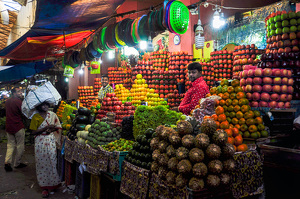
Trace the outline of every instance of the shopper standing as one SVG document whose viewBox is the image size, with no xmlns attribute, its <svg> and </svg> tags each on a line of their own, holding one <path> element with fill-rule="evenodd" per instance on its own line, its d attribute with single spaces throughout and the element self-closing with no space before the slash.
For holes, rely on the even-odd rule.
<svg viewBox="0 0 300 199">
<path fill-rule="evenodd" d="M 32 118 L 30 126 L 33 135 L 35 135 L 35 153 L 36 171 L 38 183 L 42 190 L 42 197 L 46 199 L 49 195 L 49 190 L 52 190 L 58 188 L 60 184 L 60 179 L 57 170 L 56 166 L 57 162 L 56 152 L 56 142 L 60 142 L 60 140 L 62 129 L 60 122 L 57 116 L 54 112 L 48 110 L 50 106 L 47 102 L 43 102 L 43 103 L 37 106 L 36 109 L 38 112 Z"/>
<path fill-rule="evenodd" d="M 114 90 L 109 84 L 109 79 L 108 75 L 102 75 L 101 82 L 102 86 L 99 91 L 98 96 L 100 102 L 102 102 L 103 98 L 107 96 L 105 95 L 108 93 L 113 93 L 114 91 Z"/>
<path fill-rule="evenodd" d="M 11 91 L 12 97 L 7 100 L 5 104 L 6 110 L 6 121 L 7 145 L 7 150 L 5 160 L 5 169 L 7 172 L 12 171 L 13 154 L 16 147 L 16 153 L 15 157 L 14 166 L 16 168 L 22 168 L 27 166 L 26 164 L 22 163 L 21 164 L 21 159 L 24 152 L 24 146 L 25 132 L 24 125 L 22 119 L 23 115 L 22 114 L 21 108 L 22 102 L 21 97 L 22 99 L 22 92 L 20 88 L 13 88 Z"/>
</svg>

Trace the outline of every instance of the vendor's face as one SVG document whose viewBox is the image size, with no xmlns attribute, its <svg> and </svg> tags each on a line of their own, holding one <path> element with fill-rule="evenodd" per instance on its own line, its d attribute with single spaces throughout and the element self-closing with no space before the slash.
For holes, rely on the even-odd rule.
<svg viewBox="0 0 300 199">
<path fill-rule="evenodd" d="M 193 82 L 200 77 L 201 77 L 201 71 L 199 71 L 195 69 L 196 70 L 188 70 L 188 76 L 190 81 Z"/>
<path fill-rule="evenodd" d="M 107 77 L 103 77 L 101 80 L 102 86 L 105 87 L 108 85 L 109 81 Z"/>
<path fill-rule="evenodd" d="M 22 90 L 18 88 L 16 88 L 16 92 L 14 94 L 15 97 L 22 98 Z"/>
</svg>

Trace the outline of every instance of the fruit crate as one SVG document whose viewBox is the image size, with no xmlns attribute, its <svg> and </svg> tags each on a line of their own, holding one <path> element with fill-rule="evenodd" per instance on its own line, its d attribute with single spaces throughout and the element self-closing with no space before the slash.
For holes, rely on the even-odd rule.
<svg viewBox="0 0 300 199">
<path fill-rule="evenodd" d="M 90 195 L 90 176 L 92 175 L 87 172 L 80 169 L 80 165 L 77 161 L 76 163 L 76 175 L 75 188 L 75 192 L 76 196 L 77 196 L 81 199 L 87 199 Z"/>
<path fill-rule="evenodd" d="M 295 117 L 296 109 L 271 109 L 270 112 L 272 115 L 271 117 L 267 115 L 264 116 L 263 119 L 265 123 L 265 125 L 269 127 L 270 131 L 270 135 L 283 134 L 287 134 L 292 132 L 293 128 L 293 122 Z"/>
<path fill-rule="evenodd" d="M 73 185 L 75 184 L 76 172 L 76 164 L 68 162 L 69 161 L 65 161 L 65 184 L 68 185 Z"/>
<path fill-rule="evenodd" d="M 100 193 L 101 189 L 100 182 L 100 176 L 91 174 L 90 179 L 90 199 L 100 199 Z"/>
<path fill-rule="evenodd" d="M 146 199 L 148 194 L 149 189 L 150 175 L 150 171 L 134 165 L 126 161 L 124 161 L 123 166 L 121 185 L 120 189 L 121 193 L 125 194 L 131 198 L 136 199 Z"/>
<path fill-rule="evenodd" d="M 57 168 L 58 174 L 60 178 L 61 181 L 64 181 L 65 177 L 65 162 L 64 155 L 61 154 L 61 150 L 58 149 L 57 152 Z"/>
<path fill-rule="evenodd" d="M 187 190 L 188 194 L 187 199 L 208 199 L 212 198 L 217 199 L 230 199 L 232 198 L 232 194 L 229 185 L 228 187 L 224 186 L 221 186 L 213 189 L 209 189 L 205 188 L 201 190 L 197 191 L 192 190 L 187 187 Z"/>
<path fill-rule="evenodd" d="M 112 176 L 113 179 L 117 181 L 121 181 L 122 168 L 122 164 L 125 158 L 128 153 L 127 151 L 125 152 L 114 152 L 110 155 L 109 160 L 109 165 L 108 172 L 107 174 L 111 176 Z"/>
</svg>

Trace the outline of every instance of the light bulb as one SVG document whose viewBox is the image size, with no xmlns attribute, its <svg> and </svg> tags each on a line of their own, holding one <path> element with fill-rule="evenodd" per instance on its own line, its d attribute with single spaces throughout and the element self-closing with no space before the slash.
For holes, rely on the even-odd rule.
<svg viewBox="0 0 300 199">
<path fill-rule="evenodd" d="M 198 19 L 197 28 L 196 26 L 195 35 L 195 45 L 196 49 L 199 49 L 204 47 L 204 44 L 205 40 L 203 36 L 202 37 L 203 31 L 203 27 L 201 25 L 201 21 L 202 20 Z"/>
<path fill-rule="evenodd" d="M 139 44 L 140 49 L 143 50 L 147 49 L 147 41 L 141 41 Z"/>
<path fill-rule="evenodd" d="M 108 52 L 108 57 L 109 59 L 113 59 L 115 56 L 115 51 L 112 50 Z"/>
<path fill-rule="evenodd" d="M 221 17 L 218 11 L 215 11 L 213 17 L 213 27 L 217 29 L 224 25 L 225 24 L 224 15 L 225 14 L 221 13 Z"/>
<path fill-rule="evenodd" d="M 81 76 L 84 72 L 82 68 L 79 70 L 79 74 L 81 74 Z"/>
<path fill-rule="evenodd" d="M 67 76 L 65 79 L 65 82 L 69 82 L 69 78 Z"/>
</svg>

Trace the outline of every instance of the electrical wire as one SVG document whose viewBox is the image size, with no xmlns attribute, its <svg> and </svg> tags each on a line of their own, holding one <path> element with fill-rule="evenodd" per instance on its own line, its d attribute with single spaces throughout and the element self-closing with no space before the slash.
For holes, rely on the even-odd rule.
<svg viewBox="0 0 300 199">
<path fill-rule="evenodd" d="M 205 1 L 207 2 L 203 2 L 202 0 L 194 4 L 198 4 L 203 5 L 205 3 L 206 3 L 213 6 L 219 6 L 221 7 L 220 8 L 224 9 L 233 10 L 252 10 L 259 9 L 265 7 L 265 6 L 256 7 L 252 8 L 241 8 L 235 7 L 221 6 L 220 5 L 213 3 Z"/>
</svg>

